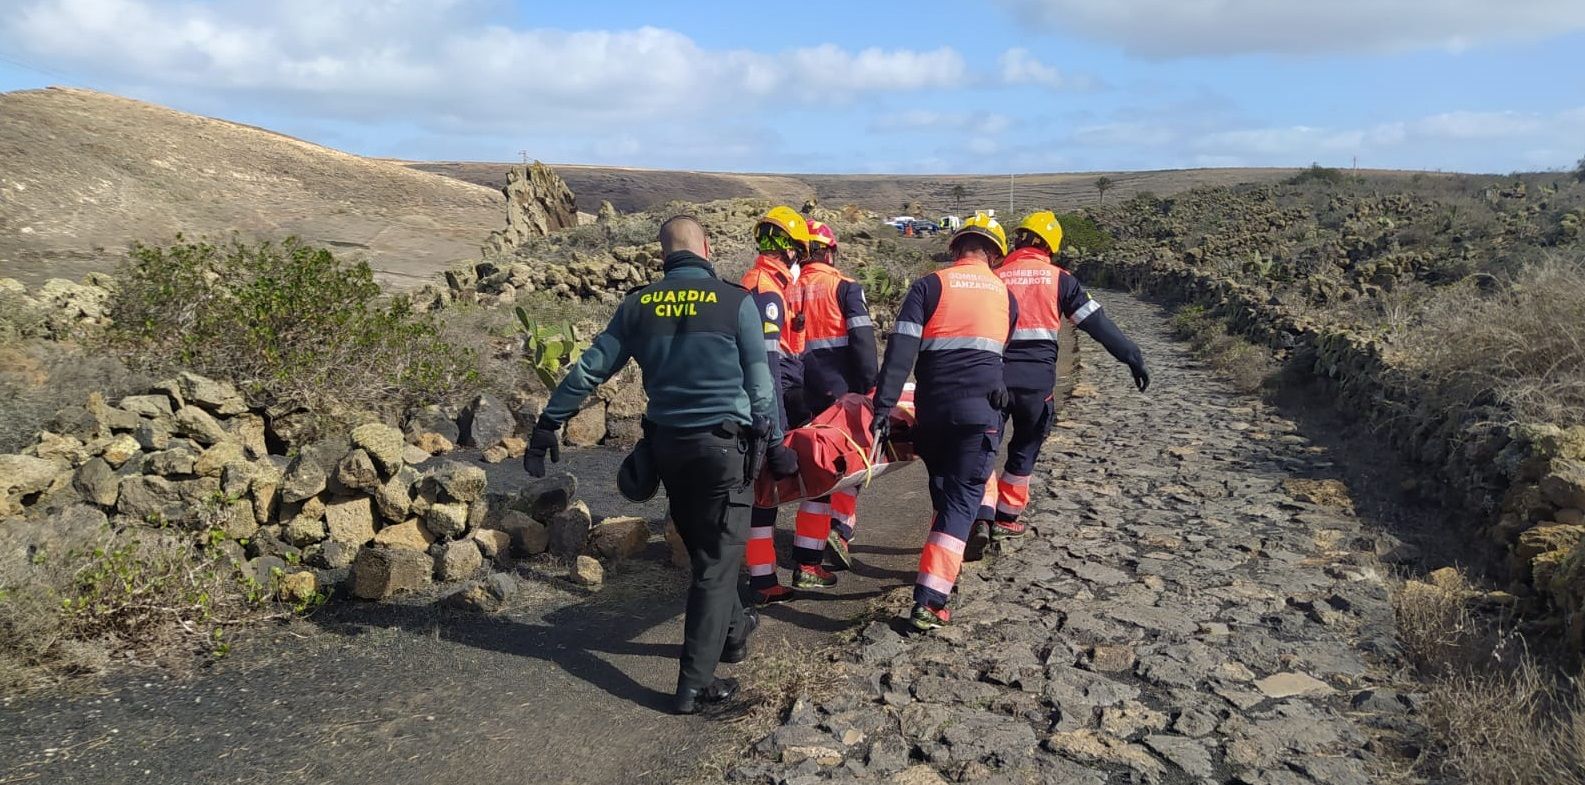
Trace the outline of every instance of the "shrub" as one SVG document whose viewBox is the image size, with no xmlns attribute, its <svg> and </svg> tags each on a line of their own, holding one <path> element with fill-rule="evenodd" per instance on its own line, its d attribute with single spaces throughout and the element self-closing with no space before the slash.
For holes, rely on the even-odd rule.
<svg viewBox="0 0 1585 785">
<path fill-rule="evenodd" d="M 234 382 L 257 403 L 304 408 L 327 415 L 356 410 L 387 411 L 438 400 L 468 387 L 477 379 L 475 351 L 443 341 L 436 318 L 415 312 L 405 297 L 383 299 L 366 262 L 344 263 L 328 251 L 291 238 L 280 244 L 246 244 L 236 239 L 222 246 L 178 239 L 169 247 L 134 246 L 110 308 L 114 325 L 108 335 L 109 344 L 134 368 L 160 374 L 183 368 Z"/>
<path fill-rule="evenodd" d="M 0 346 L 0 452 L 15 452 L 28 445 L 58 412 L 67 406 L 81 404 L 91 392 L 99 391 L 111 398 L 130 392 L 143 381 L 114 358 L 85 352 L 73 345 L 37 340 L 24 340 Z"/>
<path fill-rule="evenodd" d="M 1508 405 L 1521 419 L 1567 426 L 1585 423 L 1585 265 L 1582 260 L 1553 257 L 1521 267 L 1505 284 L 1480 275 L 1439 291 L 1427 304 L 1417 324 L 1406 331 L 1398 347 L 1409 370 L 1429 383 L 1428 392 L 1450 406 L 1471 406 L 1490 400 Z"/>
<path fill-rule="evenodd" d="M 1343 183 L 1348 178 L 1341 170 L 1329 167 L 1323 167 L 1316 163 L 1312 163 L 1310 167 L 1302 170 L 1298 173 L 1284 181 L 1287 185 L 1303 185 L 1311 183 L 1334 185 Z"/>
<path fill-rule="evenodd" d="M 1585 183 L 1585 157 L 1582 157 L 1578 162 L 1574 172 L 1575 179 L 1579 182 Z"/>
<path fill-rule="evenodd" d="M 1087 215 L 1072 213 L 1057 215 L 1063 230 L 1063 243 L 1062 255 L 1104 252 L 1113 246 L 1115 239 Z"/>
</svg>

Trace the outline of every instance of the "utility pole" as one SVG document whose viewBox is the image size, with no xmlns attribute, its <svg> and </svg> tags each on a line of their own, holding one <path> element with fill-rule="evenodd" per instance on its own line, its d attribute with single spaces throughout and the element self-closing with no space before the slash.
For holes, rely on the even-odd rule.
<svg viewBox="0 0 1585 785">
<path fill-rule="evenodd" d="M 1015 179 L 1017 175 L 1010 173 L 1009 178 L 1009 205 L 1007 217 L 1007 220 L 1011 220 L 1013 215 L 1014 203 Z"/>
<path fill-rule="evenodd" d="M 525 166 L 528 162 L 528 150 L 520 150 L 519 152 L 521 159 L 521 161 Z"/>
</svg>

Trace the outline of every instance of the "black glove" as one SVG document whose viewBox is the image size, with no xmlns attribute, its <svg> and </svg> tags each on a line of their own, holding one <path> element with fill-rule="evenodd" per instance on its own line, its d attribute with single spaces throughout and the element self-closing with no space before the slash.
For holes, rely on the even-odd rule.
<svg viewBox="0 0 1585 785">
<path fill-rule="evenodd" d="M 1142 358 L 1129 366 L 1134 381 L 1140 392 L 1146 391 L 1150 382 L 1150 376 Z"/>
<path fill-rule="evenodd" d="M 1012 404 L 1012 397 L 1008 390 L 1004 387 L 998 387 L 989 393 L 987 397 L 991 405 L 996 411 L 1005 413 L 1009 410 Z"/>
<path fill-rule="evenodd" d="M 770 447 L 767 452 L 767 467 L 774 478 L 779 479 L 795 476 L 799 469 L 799 462 L 797 453 L 784 444 L 777 444 Z"/>
<path fill-rule="evenodd" d="M 875 408 L 874 413 L 874 418 L 871 425 L 872 445 L 884 442 L 889 435 L 891 426 L 889 416 L 890 408 Z"/>
<path fill-rule="evenodd" d="M 560 448 L 558 434 L 559 429 L 555 424 L 540 419 L 531 434 L 528 447 L 523 456 L 523 467 L 531 477 L 543 478 L 547 474 L 546 460 L 547 452 L 552 463 L 560 461 Z"/>
</svg>

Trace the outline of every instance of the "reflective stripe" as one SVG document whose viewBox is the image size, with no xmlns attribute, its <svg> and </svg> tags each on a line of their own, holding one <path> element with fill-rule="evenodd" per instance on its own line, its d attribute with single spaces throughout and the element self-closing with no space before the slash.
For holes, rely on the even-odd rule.
<svg viewBox="0 0 1585 785">
<path fill-rule="evenodd" d="M 961 554 L 965 551 L 966 544 L 963 540 L 953 537 L 945 532 L 932 532 L 927 539 L 927 544 L 932 544 L 947 550 L 952 553 Z"/>
<path fill-rule="evenodd" d="M 985 489 L 981 503 L 981 507 L 996 507 L 998 496 L 998 487 L 996 482 L 992 481 L 988 481 L 985 485 Z"/>
<path fill-rule="evenodd" d="M 765 345 L 767 352 L 779 355 L 782 354 L 780 338 L 769 338 L 764 340 Z"/>
<path fill-rule="evenodd" d="M 845 336 L 844 337 L 809 340 L 805 343 L 805 351 L 811 351 L 819 349 L 826 349 L 843 347 L 848 346 L 850 340 Z"/>
<path fill-rule="evenodd" d="M 915 337 L 919 337 L 923 335 L 923 326 L 919 323 L 903 321 L 899 321 L 895 323 L 893 335 L 906 335 Z"/>
<path fill-rule="evenodd" d="M 852 329 L 862 327 L 873 327 L 873 320 L 868 316 L 856 316 L 846 320 L 847 328 Z"/>
<path fill-rule="evenodd" d="M 768 526 L 766 527 L 751 527 L 749 531 L 749 540 L 769 539 L 773 539 L 774 533 L 774 526 Z"/>
<path fill-rule="evenodd" d="M 817 538 L 800 535 L 795 535 L 793 542 L 795 547 L 808 549 L 821 550 L 826 546 L 826 540 L 823 538 Z"/>
<path fill-rule="evenodd" d="M 751 565 L 749 568 L 749 575 L 758 577 L 775 574 L 775 566 L 773 565 Z"/>
<path fill-rule="evenodd" d="M 936 576 L 927 572 L 921 571 L 917 574 L 916 582 L 917 584 L 938 592 L 944 595 L 950 595 L 953 589 L 954 581 Z"/>
<path fill-rule="evenodd" d="M 1015 516 L 1020 515 L 1024 508 L 1024 505 L 1014 505 L 1006 503 L 998 503 L 995 510 L 999 513 Z"/>
<path fill-rule="evenodd" d="M 1011 339 L 1016 341 L 1025 340 L 1049 340 L 1053 341 L 1058 340 L 1059 334 L 1059 329 L 1053 328 L 1018 328 L 1013 331 Z"/>
<path fill-rule="evenodd" d="M 979 337 L 945 337 L 925 339 L 921 342 L 921 351 L 941 351 L 961 349 L 968 349 L 986 351 L 1001 355 L 1006 343 L 995 339 Z"/>
<path fill-rule="evenodd" d="M 829 516 L 831 513 L 831 506 L 829 503 L 815 502 L 805 502 L 799 506 L 797 512 L 799 515 L 812 514 L 817 514 Z"/>
<path fill-rule="evenodd" d="M 1090 300 L 1076 310 L 1069 318 L 1074 324 L 1078 324 L 1096 311 L 1100 310 L 1101 306 L 1099 302 L 1094 300 Z"/>
<path fill-rule="evenodd" d="M 1030 483 L 1031 477 L 1027 475 L 1023 476 L 1011 474 L 1004 471 L 1000 476 L 1000 482 L 1005 485 L 1023 486 L 1027 487 Z"/>
</svg>

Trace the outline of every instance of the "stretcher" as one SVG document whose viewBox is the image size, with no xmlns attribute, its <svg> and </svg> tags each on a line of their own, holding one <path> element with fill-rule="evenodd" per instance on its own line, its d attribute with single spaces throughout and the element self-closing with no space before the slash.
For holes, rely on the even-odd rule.
<svg viewBox="0 0 1585 785">
<path fill-rule="evenodd" d="M 871 480 L 909 464 L 914 460 L 913 437 L 915 422 L 913 387 L 910 383 L 890 414 L 889 437 L 880 445 L 872 444 L 873 407 L 869 396 L 852 393 L 843 396 L 808 424 L 792 430 L 785 437 L 784 444 L 798 455 L 799 471 L 791 477 L 776 479 L 767 471 L 760 474 L 755 487 L 756 506 L 773 507 L 827 495 L 833 492 L 868 484 Z"/>
</svg>

